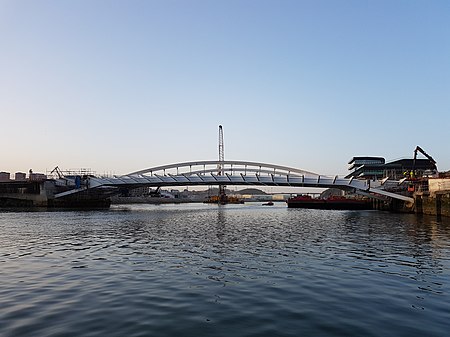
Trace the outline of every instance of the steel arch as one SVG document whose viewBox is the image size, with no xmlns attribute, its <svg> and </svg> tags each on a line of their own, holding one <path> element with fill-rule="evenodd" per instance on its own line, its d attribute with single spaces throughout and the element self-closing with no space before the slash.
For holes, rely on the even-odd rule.
<svg viewBox="0 0 450 337">
<path fill-rule="evenodd" d="M 264 163 L 245 161 L 192 161 L 159 166 L 130 173 L 126 175 L 100 178 L 94 177 L 89 177 L 88 186 L 81 189 L 75 189 L 57 194 L 55 198 L 63 197 L 80 192 L 85 189 L 99 189 L 113 187 L 120 188 L 141 187 L 145 186 L 149 187 L 207 185 L 246 185 L 327 188 L 354 189 L 371 196 L 378 195 L 402 200 L 413 203 L 413 198 L 385 190 L 384 182 L 380 181 L 373 182 L 350 178 L 340 178 L 336 176 L 325 176 L 308 171 L 285 166 Z M 399 181 L 392 181 L 393 185 L 398 185 Z M 219 175 L 219 168 L 222 174 Z"/>
<path fill-rule="evenodd" d="M 177 175 L 204 174 L 218 172 L 218 165 L 221 165 L 222 172 L 241 173 L 265 173 L 283 176 L 298 175 L 319 176 L 319 174 L 309 171 L 290 167 L 265 163 L 246 161 L 192 161 L 159 166 L 137 171 L 124 175 L 124 176 L 147 175 L 147 174 L 154 175 L 161 171 L 163 175 L 167 175 L 167 172 L 175 170 Z M 214 168 L 210 166 L 217 166 Z"/>
</svg>

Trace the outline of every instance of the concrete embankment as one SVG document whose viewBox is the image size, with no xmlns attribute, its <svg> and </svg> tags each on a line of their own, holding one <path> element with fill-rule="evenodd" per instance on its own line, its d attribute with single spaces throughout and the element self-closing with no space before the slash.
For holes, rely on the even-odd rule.
<svg viewBox="0 0 450 337">
<path fill-rule="evenodd" d="M 431 179 L 418 181 L 415 185 L 416 192 L 415 192 L 410 196 L 414 198 L 414 203 L 410 203 L 395 199 L 391 199 L 389 202 L 376 200 L 373 201 L 373 208 L 379 210 L 404 213 L 412 213 L 429 215 L 450 217 L 450 178 L 429 178 Z"/>
<path fill-rule="evenodd" d="M 415 213 L 420 214 L 443 216 L 450 217 L 450 179 L 446 178 L 447 179 L 428 179 L 428 186 L 427 190 L 418 192 L 414 194 L 415 202 Z"/>
<path fill-rule="evenodd" d="M 67 186 L 57 186 L 54 180 L 45 180 L 39 181 L 25 180 L 23 181 L 8 181 L 0 182 L 0 208 L 84 208 L 88 209 L 99 208 L 109 208 L 111 202 L 108 195 L 103 195 L 99 193 L 90 193 L 88 189 L 83 193 L 79 193 L 62 198 L 55 198 L 55 193 L 62 191 L 73 189 L 73 187 Z"/>
<path fill-rule="evenodd" d="M 423 214 L 450 217 L 450 192 L 445 193 L 439 193 L 432 195 L 416 195 L 415 198 L 416 202 L 415 203 L 415 210 L 417 214 Z"/>
</svg>

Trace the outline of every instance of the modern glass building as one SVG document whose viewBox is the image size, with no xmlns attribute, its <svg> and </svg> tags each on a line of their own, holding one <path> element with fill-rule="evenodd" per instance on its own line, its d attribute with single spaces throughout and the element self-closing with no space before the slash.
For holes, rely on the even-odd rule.
<svg viewBox="0 0 450 337">
<path fill-rule="evenodd" d="M 412 170 L 415 176 L 422 176 L 427 171 L 431 171 L 436 169 L 435 164 L 431 163 L 428 159 L 416 159 L 414 163 L 414 159 L 401 159 L 386 163 L 384 158 L 380 157 L 353 157 L 349 162 L 349 171 L 353 171 L 347 175 L 346 178 L 350 178 L 352 177 L 362 179 L 379 179 L 387 177 L 391 179 L 397 179 L 397 180 L 409 175 Z"/>
<path fill-rule="evenodd" d="M 384 171 L 385 159 L 382 157 L 378 157 L 362 156 L 360 157 L 353 157 L 348 163 L 348 170 L 353 171 L 345 178 L 350 178 L 352 177 L 366 179 L 377 179 L 383 177 Z"/>
</svg>

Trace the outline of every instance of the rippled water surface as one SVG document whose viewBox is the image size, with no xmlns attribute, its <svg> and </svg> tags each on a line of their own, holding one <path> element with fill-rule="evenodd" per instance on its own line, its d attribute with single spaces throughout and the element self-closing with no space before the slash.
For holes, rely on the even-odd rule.
<svg viewBox="0 0 450 337">
<path fill-rule="evenodd" d="M 153 206 L 155 205 L 116 206 L 106 211 L 32 212 L 0 212 L 0 336 L 448 336 L 450 329 L 450 220 L 368 211 L 332 211 L 289 209 L 283 204 L 267 207 L 256 204 L 218 206 L 198 204 Z"/>
</svg>

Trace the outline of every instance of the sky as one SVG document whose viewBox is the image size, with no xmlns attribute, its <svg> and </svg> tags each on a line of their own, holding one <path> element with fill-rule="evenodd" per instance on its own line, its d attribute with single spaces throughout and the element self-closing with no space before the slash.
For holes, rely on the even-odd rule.
<svg viewBox="0 0 450 337">
<path fill-rule="evenodd" d="M 349 160 L 356 155 L 382 156 L 389 160 L 411 157 L 418 144 L 436 160 L 440 171 L 450 170 L 449 136 L 450 128 L 450 1 L 441 0 L 269 0 L 131 0 L 127 1 L 101 0 L 0 0 L 0 171 L 45 172 L 59 166 L 62 170 L 89 168 L 101 174 L 123 174 L 160 165 L 189 161 L 218 159 L 218 124 L 224 125 L 225 159 L 252 161 L 288 166 L 329 175 L 346 175 Z"/>
</svg>

